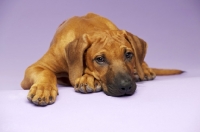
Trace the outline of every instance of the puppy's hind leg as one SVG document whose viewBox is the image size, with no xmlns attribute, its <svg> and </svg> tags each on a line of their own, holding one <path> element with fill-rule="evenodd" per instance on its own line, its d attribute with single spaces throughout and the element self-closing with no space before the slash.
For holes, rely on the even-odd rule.
<svg viewBox="0 0 200 132">
<path fill-rule="evenodd" d="M 144 73 L 144 78 L 142 79 L 140 78 L 137 72 L 136 68 L 134 68 L 134 75 L 137 82 L 142 81 L 146 81 L 155 79 L 156 75 L 154 71 L 150 68 L 148 66 L 146 62 L 143 62 L 141 66 Z"/>
</svg>

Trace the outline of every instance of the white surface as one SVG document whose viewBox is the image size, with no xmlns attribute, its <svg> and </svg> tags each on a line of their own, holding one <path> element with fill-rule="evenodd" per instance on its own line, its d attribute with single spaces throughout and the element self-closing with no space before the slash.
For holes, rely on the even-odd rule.
<svg viewBox="0 0 200 132">
<path fill-rule="evenodd" d="M 45 132 L 49 131 L 66 132 L 121 132 L 129 132 L 133 131 L 138 132 L 200 132 L 200 102 L 199 104 L 200 96 L 200 77 L 180 78 L 179 80 L 178 77 L 171 80 L 165 80 L 159 79 L 142 83 L 138 83 L 138 87 L 136 92 L 133 96 L 123 97 L 113 97 L 107 96 L 102 92 L 87 95 L 83 94 L 75 93 L 72 88 L 68 88 L 60 87 L 59 90 L 60 94 L 57 99 L 56 103 L 52 105 L 44 107 L 38 107 L 28 102 L 25 97 L 26 97 L 28 91 L 20 90 L 1 90 L 0 95 L 0 102 L 1 106 L 0 113 L 0 132 Z"/>
</svg>

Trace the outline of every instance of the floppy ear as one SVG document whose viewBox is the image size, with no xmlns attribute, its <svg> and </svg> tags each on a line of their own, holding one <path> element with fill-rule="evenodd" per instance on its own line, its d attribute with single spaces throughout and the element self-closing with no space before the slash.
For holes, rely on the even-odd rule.
<svg viewBox="0 0 200 132">
<path fill-rule="evenodd" d="M 75 84 L 75 80 L 83 75 L 84 67 L 84 55 L 85 51 L 89 48 L 91 43 L 90 43 L 88 39 L 88 35 L 86 34 L 85 34 L 83 36 L 78 39 L 76 39 L 68 44 L 65 49 L 66 53 L 66 58 L 68 69 L 69 79 L 72 86 L 76 85 Z"/>
<path fill-rule="evenodd" d="M 145 57 L 147 49 L 147 45 L 145 41 L 134 35 L 126 31 L 123 31 L 125 35 L 125 38 L 128 40 L 132 47 L 135 53 L 136 68 L 139 76 L 142 80 L 144 77 L 144 73 L 142 67 L 141 67 Z"/>
</svg>

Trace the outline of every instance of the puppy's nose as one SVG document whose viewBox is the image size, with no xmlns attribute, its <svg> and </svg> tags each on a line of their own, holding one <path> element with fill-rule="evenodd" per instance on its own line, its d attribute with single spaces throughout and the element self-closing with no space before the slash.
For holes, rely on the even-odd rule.
<svg viewBox="0 0 200 132">
<path fill-rule="evenodd" d="M 120 85 L 120 89 L 125 92 L 129 91 L 132 87 L 132 83 L 131 80 L 127 79 L 123 80 L 121 80 Z"/>
</svg>

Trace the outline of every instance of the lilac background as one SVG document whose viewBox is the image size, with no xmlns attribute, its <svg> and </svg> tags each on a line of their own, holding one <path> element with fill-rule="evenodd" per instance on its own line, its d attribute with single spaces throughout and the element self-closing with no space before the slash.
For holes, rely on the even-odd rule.
<svg viewBox="0 0 200 132">
<path fill-rule="evenodd" d="M 196 0 L 103 0 L 99 1 L 89 0 L 41 0 L 30 1 L 22 0 L 16 1 L 0 0 L 0 106 L 0 132 L 55 131 L 90 131 L 109 132 L 114 131 L 161 132 L 167 132 L 171 131 L 176 132 L 200 132 L 200 102 L 200 92 L 199 88 L 200 82 L 200 10 L 200 1 Z M 47 50 L 51 40 L 59 24 L 66 19 L 76 15 L 84 15 L 88 12 L 93 12 L 99 14 L 108 18 L 112 21 L 121 29 L 125 29 L 142 38 L 148 43 L 148 50 L 146 60 L 150 66 L 164 68 L 178 68 L 187 71 L 185 74 L 176 76 L 158 77 L 154 81 L 139 83 L 137 91 L 134 96 L 123 98 L 117 98 L 109 97 L 101 92 L 99 93 L 86 95 L 74 93 L 73 88 L 59 87 L 60 95 L 55 104 L 47 107 L 35 107 L 26 100 L 27 91 L 21 90 L 20 83 L 23 77 L 25 69 L 31 64 L 40 58 Z"/>
<path fill-rule="evenodd" d="M 199 41 L 200 33 L 200 2 L 193 0 L 174 0 L 168 1 L 162 0 L 144 1 L 111 1 L 107 0 L 101 1 L 91 1 L 93 0 L 77 1 L 72 0 L 52 1 L 47 0 L 39 1 L 28 1 L 24 0 L 16 1 L 9 1 L 3 0 L 0 4 L 0 53 L 1 65 L 0 72 L 1 76 L 0 79 L 3 83 L 0 84 L 0 89 L 20 89 L 19 83 L 23 77 L 24 70 L 31 64 L 40 58 L 47 50 L 58 25 L 66 19 L 76 15 L 83 15 L 89 12 L 94 12 L 106 17 L 113 21 L 119 28 L 128 30 L 142 38 L 148 42 L 148 50 L 146 60 L 150 66 L 154 67 L 179 68 L 187 71 L 199 69 L 200 65 L 200 58 L 199 60 L 200 52 L 199 47 L 200 39 Z"/>
</svg>

